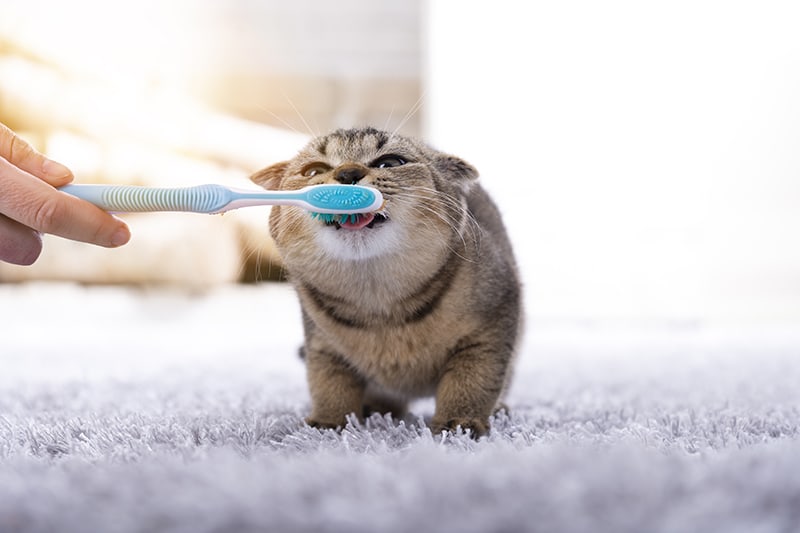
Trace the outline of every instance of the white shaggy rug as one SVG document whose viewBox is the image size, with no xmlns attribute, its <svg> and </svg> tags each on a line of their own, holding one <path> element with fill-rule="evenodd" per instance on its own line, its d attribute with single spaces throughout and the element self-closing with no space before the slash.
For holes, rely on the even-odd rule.
<svg viewBox="0 0 800 533">
<path fill-rule="evenodd" d="M 424 532 L 800 532 L 800 333 L 785 329 L 713 329 L 683 325 L 530 324 L 509 403 L 511 414 L 496 417 L 489 437 L 476 442 L 463 435 L 432 435 L 425 425 L 433 403 L 419 402 L 408 419 L 398 422 L 376 417 L 338 433 L 311 429 L 301 422 L 309 406 L 303 367 L 296 354 L 300 341 L 299 312 L 289 288 L 282 285 L 238 286 L 197 295 L 166 291 L 36 284 L 0 286 L 0 532 Z"/>
</svg>

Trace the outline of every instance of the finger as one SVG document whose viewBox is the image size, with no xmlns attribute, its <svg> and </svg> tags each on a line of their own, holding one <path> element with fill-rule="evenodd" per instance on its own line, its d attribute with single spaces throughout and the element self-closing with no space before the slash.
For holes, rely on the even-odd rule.
<svg viewBox="0 0 800 533">
<path fill-rule="evenodd" d="M 11 129 L 0 123 L 0 156 L 15 166 L 45 181 L 56 188 L 73 181 L 73 174 L 67 167 L 48 158 L 38 152 L 27 142 L 15 134 Z"/>
<path fill-rule="evenodd" d="M 26 266 L 34 263 L 41 253 L 42 247 L 42 242 L 41 235 L 36 231 L 4 216 L 0 214 L 0 261 Z"/>
<path fill-rule="evenodd" d="M 2 190 L 0 197 L 0 213 L 34 230 L 78 241 L 86 242 L 106 247 L 116 247 L 125 244 L 130 238 L 130 231 L 125 223 L 93 205 L 70 195 L 56 190 L 49 185 L 12 166 L 9 162 L 0 159 L 0 186 Z"/>
</svg>

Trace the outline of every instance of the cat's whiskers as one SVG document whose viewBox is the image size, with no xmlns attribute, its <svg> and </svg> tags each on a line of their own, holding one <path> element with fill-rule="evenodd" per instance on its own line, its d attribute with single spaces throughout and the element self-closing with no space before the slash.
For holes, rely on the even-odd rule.
<svg viewBox="0 0 800 533">
<path fill-rule="evenodd" d="M 432 198 L 428 195 L 405 194 L 398 198 L 401 205 L 415 215 L 415 224 L 421 224 L 426 228 L 436 230 L 447 244 L 449 249 L 464 260 L 471 261 L 456 250 L 451 244 L 453 234 L 459 239 L 465 250 L 468 245 L 464 230 L 471 225 L 466 222 L 469 216 L 465 209 L 461 205 L 462 215 L 468 215 L 460 219 L 463 223 L 459 225 L 456 224 L 443 213 L 439 210 L 427 204 Z M 450 235 L 445 235 L 442 230 L 440 225 L 434 225 L 429 218 L 430 215 L 440 220 L 449 230 Z M 477 242 L 474 231 L 472 233 L 472 242 Z M 438 191 L 432 190 L 427 190 L 431 192 L 438 193 Z"/>
<path fill-rule="evenodd" d="M 395 108 L 395 107 L 394 103 L 391 108 L 387 118 L 384 125 L 383 130 L 385 131 L 389 129 L 389 125 L 393 116 Z"/>
<path fill-rule="evenodd" d="M 314 129 L 310 126 L 302 112 L 300 111 L 286 92 L 282 91 L 282 95 L 295 113 L 305 128 L 306 131 L 302 131 L 286 119 L 265 106 L 258 104 L 256 106 L 258 110 L 265 112 L 275 119 L 286 128 L 300 135 L 307 136 L 319 136 L 319 128 Z"/>
<path fill-rule="evenodd" d="M 438 200 L 444 204 L 445 208 L 448 208 L 457 214 L 463 221 L 461 228 L 464 232 L 469 232 L 472 238 L 473 242 L 479 242 L 478 235 L 476 232 L 479 228 L 478 222 L 466 207 L 461 201 L 441 191 L 435 189 L 424 187 L 415 187 L 416 190 L 424 191 L 435 196 Z M 459 231 L 460 235 L 463 232 Z"/>
<path fill-rule="evenodd" d="M 453 245 L 453 236 L 454 236 L 461 241 L 462 245 L 461 251 L 465 250 L 467 246 L 467 242 L 462 232 L 452 225 L 442 214 L 427 206 L 423 205 L 415 205 L 411 209 L 423 214 L 425 210 L 432 213 L 442 220 L 447 223 L 451 231 L 449 236 L 443 233 L 440 226 L 436 226 L 435 228 L 442 237 L 447 247 L 451 252 L 465 261 L 474 262 L 474 261 L 466 257 L 457 249 Z M 428 222 L 429 226 L 432 223 Z"/>
<path fill-rule="evenodd" d="M 320 132 L 311 128 L 311 127 L 306 120 L 304 115 L 300 111 L 289 96 L 289 95 L 283 92 L 283 96 L 295 112 L 305 127 L 309 135 L 316 137 L 320 136 Z"/>
<path fill-rule="evenodd" d="M 426 95 L 426 91 L 424 89 L 414 104 L 397 126 L 390 134 L 389 137 L 390 139 L 395 136 L 398 132 L 416 113 L 422 107 L 422 103 Z"/>
<path fill-rule="evenodd" d="M 245 243 L 244 249 L 245 253 L 238 271 L 238 277 L 241 279 L 245 277 L 246 273 L 246 267 L 251 260 L 255 255 L 255 264 L 254 281 L 260 281 L 261 269 L 260 270 L 261 254 L 261 248 L 248 243 Z"/>
<path fill-rule="evenodd" d="M 259 110 L 267 113 L 279 122 L 285 127 L 290 130 L 300 135 L 306 135 L 307 133 L 301 131 L 281 116 L 277 114 L 270 109 L 261 105 L 256 105 Z"/>
</svg>

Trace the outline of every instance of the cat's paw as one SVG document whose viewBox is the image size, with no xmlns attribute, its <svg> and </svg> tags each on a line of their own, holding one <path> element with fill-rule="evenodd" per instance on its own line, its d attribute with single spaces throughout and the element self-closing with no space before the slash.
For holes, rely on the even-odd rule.
<svg viewBox="0 0 800 533">
<path fill-rule="evenodd" d="M 493 411 L 493 416 L 505 415 L 506 416 L 510 415 L 510 409 L 506 403 L 502 402 L 498 402 L 495 407 Z"/>
<path fill-rule="evenodd" d="M 311 417 L 305 418 L 305 422 L 308 426 L 319 429 L 330 429 L 338 431 L 341 431 L 344 425 L 343 423 L 333 421 L 329 421 L 319 420 Z"/>
<path fill-rule="evenodd" d="M 433 421 L 431 430 L 435 434 L 439 434 L 443 432 L 456 433 L 459 427 L 465 432 L 469 431 L 470 438 L 476 439 L 487 434 L 489 430 L 489 426 L 488 421 L 477 418 L 457 417 L 441 422 Z"/>
</svg>

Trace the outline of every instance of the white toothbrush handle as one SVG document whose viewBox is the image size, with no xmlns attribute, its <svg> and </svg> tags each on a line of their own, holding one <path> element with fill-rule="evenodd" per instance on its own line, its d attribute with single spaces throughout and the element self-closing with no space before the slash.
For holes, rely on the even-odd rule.
<svg viewBox="0 0 800 533">
<path fill-rule="evenodd" d="M 231 200 L 231 192 L 221 185 L 206 185 L 178 188 L 155 188 L 138 186 L 74 184 L 61 187 L 60 190 L 90 202 L 104 210 L 112 212 L 138 212 L 175 211 L 205 213 L 220 212 Z"/>
</svg>

